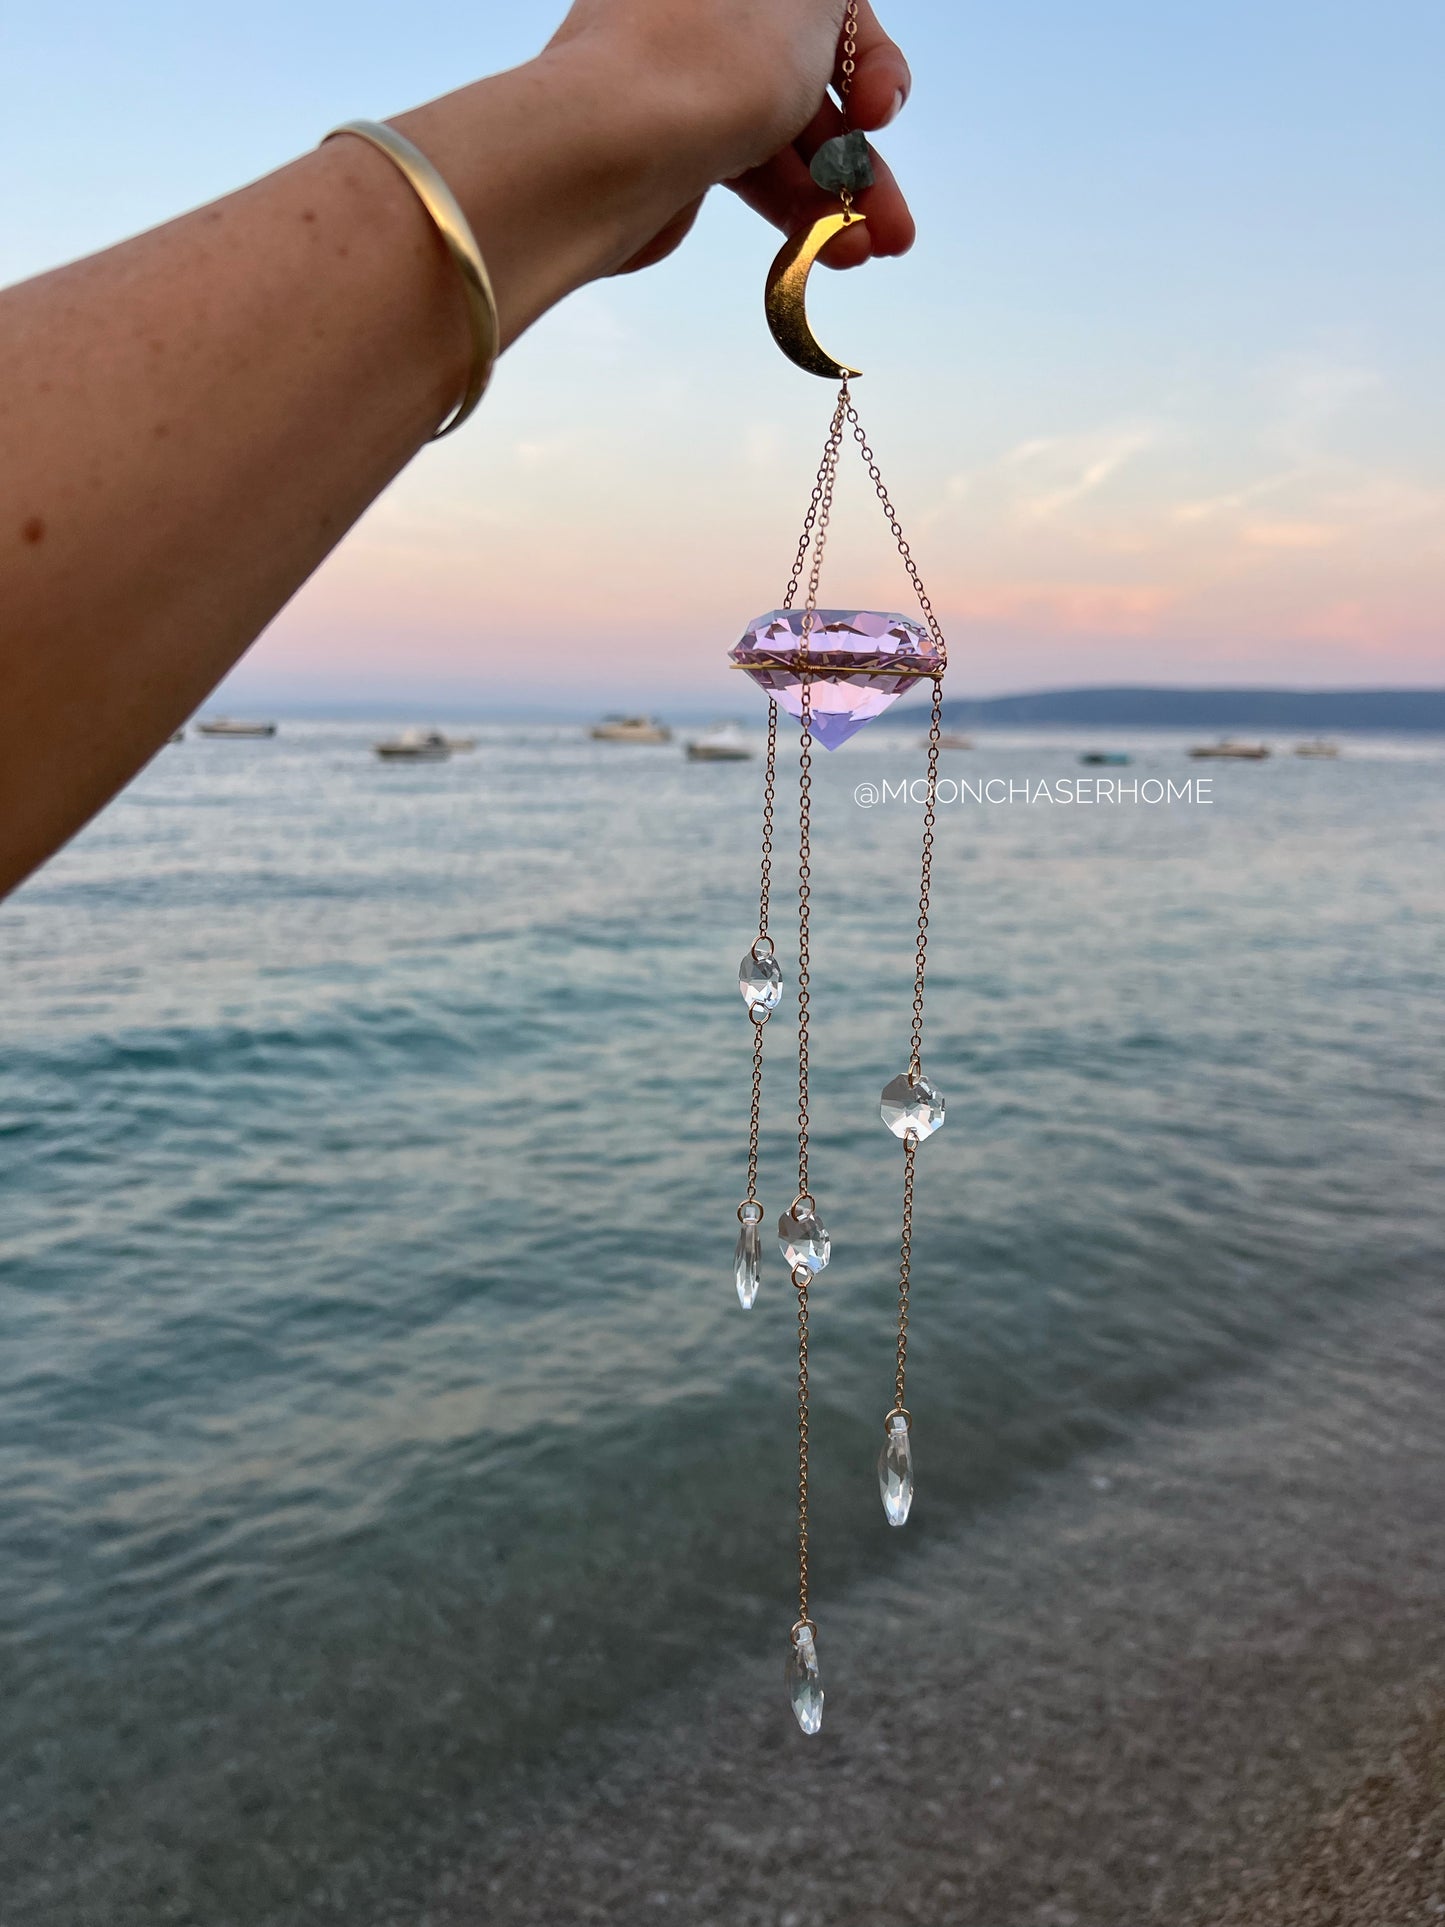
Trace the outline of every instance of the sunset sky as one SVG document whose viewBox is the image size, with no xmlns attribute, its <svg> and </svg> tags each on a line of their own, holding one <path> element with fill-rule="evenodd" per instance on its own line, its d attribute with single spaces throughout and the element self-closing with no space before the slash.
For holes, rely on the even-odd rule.
<svg viewBox="0 0 1445 1927">
<path fill-rule="evenodd" d="M 916 72 L 910 107 L 880 142 L 914 198 L 921 240 L 910 258 L 813 281 L 818 334 L 867 370 L 856 397 L 951 642 L 957 694 L 1103 682 L 1445 683 L 1445 262 L 1440 240 L 1445 12 L 1435 0 L 1225 4 L 1203 9 L 1040 0 L 987 7 L 910 0 L 887 14 Z M 541 323 L 504 361 L 474 425 L 420 457 L 264 637 L 234 684 L 249 699 L 486 698 L 507 706 L 739 705 L 723 655 L 748 618 L 779 600 L 827 420 L 831 389 L 784 363 L 763 329 L 760 287 L 777 238 L 719 192 L 683 252 L 651 274 L 590 289 Z M 0 277 L 12 280 L 126 235 L 282 163 L 344 117 L 382 116 L 536 50 L 561 6 L 252 4 L 102 6 L 61 3 L 0 21 L 0 155 L 5 181 Z M 851 464 L 823 600 L 907 609 L 907 588 L 860 467 Z"/>
</svg>

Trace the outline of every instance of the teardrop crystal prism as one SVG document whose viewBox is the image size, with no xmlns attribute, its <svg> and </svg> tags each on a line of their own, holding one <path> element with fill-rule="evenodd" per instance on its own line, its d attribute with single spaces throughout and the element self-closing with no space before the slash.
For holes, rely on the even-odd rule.
<svg viewBox="0 0 1445 1927">
<path fill-rule="evenodd" d="M 744 956 L 739 966 L 738 977 L 739 990 L 748 1007 L 770 1011 L 776 1008 L 782 997 L 782 970 L 774 953 L 757 959 L 750 950 Z"/>
<path fill-rule="evenodd" d="M 831 1253 L 830 1236 L 817 1217 L 805 1207 L 796 1218 L 791 1209 L 780 1216 L 778 1223 L 778 1236 L 781 1253 L 791 1271 L 802 1265 L 816 1275 L 828 1265 Z"/>
<path fill-rule="evenodd" d="M 744 1309 L 750 1309 L 754 1303 L 760 1283 L 761 1265 L 761 1241 L 760 1220 L 741 1222 L 735 1253 L 735 1280 L 739 1301 Z"/>
<path fill-rule="evenodd" d="M 911 1132 L 919 1141 L 933 1134 L 944 1123 L 945 1099 L 924 1075 L 912 1080 L 906 1073 L 900 1073 L 885 1086 L 881 1095 L 880 1114 L 883 1122 L 897 1138 L 904 1138 Z"/>
<path fill-rule="evenodd" d="M 914 1494 L 914 1482 L 908 1419 L 903 1413 L 895 1412 L 889 1415 L 884 1443 L 878 1457 L 879 1484 L 885 1515 L 891 1526 L 902 1527 L 908 1519 Z"/>
<path fill-rule="evenodd" d="M 785 1682 L 793 1712 L 801 1730 L 806 1735 L 815 1735 L 821 1728 L 824 1697 L 818 1665 L 814 1635 L 808 1626 L 800 1626 L 793 1632 L 785 1672 Z"/>
</svg>

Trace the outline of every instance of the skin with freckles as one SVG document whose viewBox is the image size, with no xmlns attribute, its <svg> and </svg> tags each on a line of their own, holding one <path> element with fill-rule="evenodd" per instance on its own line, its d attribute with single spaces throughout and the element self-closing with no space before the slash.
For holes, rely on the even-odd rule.
<svg viewBox="0 0 1445 1927">
<path fill-rule="evenodd" d="M 465 385 L 470 342 L 457 272 L 409 185 L 384 157 L 357 140 L 337 139 L 211 206 L 0 295 L 0 890 L 11 888 L 99 809 L 186 719 L 450 410 Z M 724 182 L 767 220 L 791 233 L 837 204 L 812 184 L 807 160 L 845 121 L 826 90 L 837 83 L 843 0 L 581 0 L 536 59 L 391 119 L 441 170 L 476 233 L 496 289 L 504 348 L 547 309 L 592 279 L 649 267 L 681 244 L 707 191 Z M 909 68 L 863 0 L 847 124 L 870 132 L 887 125 L 907 98 Z M 877 161 L 877 183 L 858 200 L 869 221 L 833 244 L 825 258 L 840 268 L 908 248 L 914 226 L 896 181 Z"/>
</svg>

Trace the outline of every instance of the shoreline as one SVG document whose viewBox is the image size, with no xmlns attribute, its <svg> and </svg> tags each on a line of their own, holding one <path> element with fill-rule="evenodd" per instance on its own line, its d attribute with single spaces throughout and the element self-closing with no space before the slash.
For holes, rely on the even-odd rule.
<svg viewBox="0 0 1445 1927">
<path fill-rule="evenodd" d="M 829 1711 L 817 1742 L 796 1733 L 782 1695 L 780 1650 L 658 1699 L 641 1719 L 554 1768 L 504 1814 L 476 1815 L 474 1844 L 418 1911 L 379 1913 L 387 1927 L 562 1927 L 563 1923 L 682 1920 L 699 1927 L 857 1927 L 883 1919 L 949 1927 L 1247 1927 L 1411 1922 L 1445 1917 L 1445 1874 L 1434 1867 L 1442 1804 L 1431 1765 L 1445 1750 L 1445 1538 L 1437 1529 L 1445 1455 L 1445 1314 L 1422 1293 L 1329 1321 L 1256 1369 L 1203 1391 L 974 1521 L 954 1543 L 926 1547 L 818 1616 Z M 1351 1906 L 1336 1911 L 1328 1867 L 1347 1837 Z M 1408 1838 L 1413 1845 L 1375 1865 L 1361 1843 Z"/>
</svg>

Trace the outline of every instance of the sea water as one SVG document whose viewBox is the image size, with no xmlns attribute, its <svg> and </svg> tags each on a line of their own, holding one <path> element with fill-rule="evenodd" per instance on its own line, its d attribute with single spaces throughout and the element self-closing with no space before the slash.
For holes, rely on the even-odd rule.
<svg viewBox="0 0 1445 1927">
<path fill-rule="evenodd" d="M 731 1267 L 745 1168 L 751 1029 L 735 981 L 755 927 L 761 763 L 690 764 L 672 747 L 594 745 L 578 727 L 482 727 L 477 751 L 442 764 L 383 765 L 360 725 L 287 723 L 272 742 L 189 741 L 166 750 L 83 836 L 0 910 L 0 1915 L 28 1926 L 361 1921 L 381 1899 L 404 1895 L 541 1760 L 565 1760 L 670 1684 L 787 1637 L 793 1599 L 794 1297 L 769 1243 L 756 1307 L 740 1310 Z M 1350 740 L 1339 762 L 1189 763 L 1182 738 L 1137 736 L 1128 770 L 1082 770 L 1079 738 L 990 737 L 947 757 L 934 868 L 924 1066 L 947 1098 L 947 1125 L 919 1151 L 910 1370 L 918 1496 L 906 1534 L 888 1530 L 873 1469 L 892 1386 L 902 1151 L 878 1119 L 879 1090 L 907 1061 L 921 808 L 898 789 L 923 771 L 917 733 L 878 727 L 815 768 L 812 1185 L 834 1246 L 813 1298 L 814 1616 L 851 1586 L 1202 1381 L 1299 1342 L 1334 1310 L 1417 1286 L 1439 1269 L 1445 1073 L 1445 744 Z M 791 788 L 782 784 L 773 919 L 789 987 L 766 1036 L 761 1195 L 771 1220 L 793 1196 Z M 1098 777 L 1196 787 L 1164 804 L 1058 787 Z"/>
</svg>

